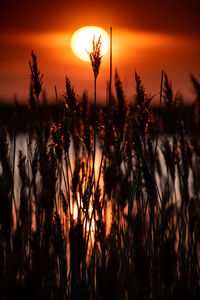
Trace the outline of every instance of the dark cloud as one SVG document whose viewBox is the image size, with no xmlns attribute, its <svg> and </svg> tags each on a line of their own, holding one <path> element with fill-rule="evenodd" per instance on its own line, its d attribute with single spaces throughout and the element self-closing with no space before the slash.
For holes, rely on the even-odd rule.
<svg viewBox="0 0 200 300">
<path fill-rule="evenodd" d="M 146 0 L 136 1 L 129 1 L 125 0 L 119 1 L 93 1 L 66 1 L 42 0 L 29 1 L 25 0 L 11 1 L 8 0 L 1 3 L 0 14 L 0 30 L 7 30 L 26 31 L 34 30 L 65 30 L 76 27 L 93 24 L 94 25 L 107 26 L 111 25 L 115 26 L 126 27 L 138 30 L 167 32 L 192 33 L 200 34 L 200 27 L 199 23 L 200 17 L 200 1 L 196 0 L 184 1 L 176 0 L 158 0 L 150 1 Z"/>
</svg>

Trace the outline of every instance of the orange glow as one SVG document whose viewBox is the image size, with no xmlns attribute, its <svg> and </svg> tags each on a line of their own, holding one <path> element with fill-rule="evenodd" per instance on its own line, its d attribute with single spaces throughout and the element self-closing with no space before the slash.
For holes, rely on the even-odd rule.
<svg viewBox="0 0 200 300">
<path fill-rule="evenodd" d="M 76 203 L 74 203 L 73 210 L 73 216 L 74 220 L 76 220 L 78 216 L 78 208 Z"/>
<path fill-rule="evenodd" d="M 48 100 L 54 100 L 55 96 L 54 91 L 55 84 L 58 91 L 58 95 L 62 97 L 64 89 L 65 74 L 69 77 L 78 95 L 81 97 L 83 91 L 87 89 L 89 99 L 93 99 L 93 91 L 91 67 L 84 61 L 77 58 L 72 51 L 71 43 L 74 30 L 54 32 L 52 31 L 36 32 L 0 33 L 0 39 L 1 43 L 0 52 L 1 59 L 0 68 L 0 100 L 12 102 L 16 93 L 20 102 L 26 102 L 29 96 L 30 72 L 28 64 L 32 48 L 37 56 L 40 71 L 44 74 L 43 78 L 44 82 L 43 86 L 47 93 Z M 198 77 L 200 66 L 199 54 L 200 42 L 198 36 L 193 36 L 151 32 L 134 31 L 123 28 L 113 28 L 113 72 L 116 67 L 123 82 L 123 85 L 127 101 L 132 101 L 135 90 L 134 73 L 135 69 L 141 77 L 146 89 L 153 94 L 159 93 L 160 84 L 160 72 L 164 68 L 173 84 L 174 91 L 180 91 L 186 101 L 192 101 L 194 96 L 189 77 L 189 72 Z M 107 53 L 102 61 L 100 74 L 97 85 L 98 93 L 98 102 L 104 103 L 107 97 L 106 82 L 109 78 L 109 56 Z"/>
<path fill-rule="evenodd" d="M 79 59 L 86 61 L 90 61 L 88 53 L 92 51 L 92 43 L 94 36 L 96 43 L 99 38 L 101 35 L 101 44 L 102 42 L 101 51 L 101 55 L 104 55 L 103 56 L 108 52 L 109 48 L 109 37 L 106 31 L 99 27 L 93 26 L 86 26 L 88 27 L 83 27 L 78 30 L 73 34 L 71 42 L 71 46 L 74 53 Z"/>
</svg>

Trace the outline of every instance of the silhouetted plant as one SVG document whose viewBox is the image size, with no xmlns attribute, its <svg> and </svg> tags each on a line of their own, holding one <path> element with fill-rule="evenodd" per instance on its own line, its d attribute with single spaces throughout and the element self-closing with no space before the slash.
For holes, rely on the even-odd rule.
<svg viewBox="0 0 200 300">
<path fill-rule="evenodd" d="M 17 150 L 19 136 L 11 143 L 9 138 L 14 136 L 11 128 L 0 125 L 0 299 L 7 299 L 145 299 L 198 299 L 200 294 L 200 258 L 199 254 L 200 240 L 200 142 L 198 131 L 189 132 L 187 119 L 190 113 L 190 119 L 194 117 L 192 110 L 188 111 L 185 119 L 180 106 L 165 73 L 164 94 L 165 106 L 158 110 L 151 106 L 152 97 L 148 95 L 139 76 L 135 72 L 136 88 L 135 103 L 126 103 L 121 79 L 116 71 L 115 78 L 116 97 L 106 106 L 97 106 L 95 97 L 95 119 L 94 107 L 88 100 L 85 93 L 80 103 L 68 77 L 66 77 L 64 98 L 60 101 L 56 92 L 56 105 L 52 109 L 52 114 L 46 114 L 42 105 L 38 107 L 42 84 L 42 78 L 37 66 L 36 55 L 32 53 L 32 64 L 30 63 L 32 82 L 30 94 L 30 119 L 33 123 L 26 134 L 26 150 Z M 101 59 L 100 50 L 101 46 L 100 38 L 96 44 L 93 39 L 93 52 L 91 60 L 95 81 L 98 75 Z M 159 136 L 155 150 L 155 137 L 151 133 L 155 121 L 160 118 L 162 122 L 157 125 Z M 173 116 L 174 128 L 170 128 L 168 117 L 170 112 Z M 198 95 L 198 81 L 192 77 L 193 83 Z M 96 148 L 99 154 L 98 165 L 95 156 Z M 18 169 L 14 168 L 16 154 Z M 101 146 L 95 146 L 98 140 Z"/>
<path fill-rule="evenodd" d="M 37 102 L 38 105 L 39 103 L 39 96 L 41 92 L 42 88 L 42 80 L 43 74 L 40 74 L 40 70 L 39 72 L 37 62 L 36 56 L 32 50 L 32 55 L 31 53 L 32 59 L 32 64 L 30 61 L 29 64 L 31 72 L 31 77 L 32 83 L 31 90 L 32 88 L 36 96 Z M 34 101 L 32 97 L 31 98 L 31 103 L 32 105 Z"/>
</svg>

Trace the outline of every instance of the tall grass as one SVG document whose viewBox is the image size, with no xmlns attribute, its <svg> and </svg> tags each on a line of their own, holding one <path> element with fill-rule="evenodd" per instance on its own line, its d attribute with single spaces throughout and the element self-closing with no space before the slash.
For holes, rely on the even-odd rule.
<svg viewBox="0 0 200 300">
<path fill-rule="evenodd" d="M 8 130 L 1 123 L 0 132 L 0 161 L 2 170 L 0 180 L 0 299 L 200 299 L 200 267 L 199 262 L 200 232 L 200 165 L 199 132 L 189 132 L 182 114 L 182 104 L 173 93 L 166 74 L 164 76 L 163 103 L 159 110 L 159 117 L 152 113 L 152 97 L 148 95 L 139 76 L 135 72 L 136 90 L 135 101 L 131 104 L 126 103 L 120 76 L 115 73 L 115 83 L 116 95 L 108 105 L 103 107 L 95 106 L 89 103 L 86 94 L 80 103 L 68 77 L 66 77 L 64 98 L 59 99 L 56 91 L 56 117 L 48 119 L 40 103 L 42 80 L 37 64 L 36 56 L 33 52 L 30 65 L 32 77 L 30 97 L 30 110 L 34 123 L 27 133 L 27 152 L 16 152 L 17 137 L 10 144 Z M 199 105 L 199 81 L 192 77 L 197 97 L 194 107 Z M 98 146 L 94 172 L 94 129 Z M 199 111 L 195 108 L 191 113 L 194 122 L 199 122 Z M 13 154 L 18 161 L 18 176 L 14 170 Z M 13 190 L 16 175 L 20 180 L 20 184 Z M 156 139 L 162 128 L 164 133 Z"/>
</svg>

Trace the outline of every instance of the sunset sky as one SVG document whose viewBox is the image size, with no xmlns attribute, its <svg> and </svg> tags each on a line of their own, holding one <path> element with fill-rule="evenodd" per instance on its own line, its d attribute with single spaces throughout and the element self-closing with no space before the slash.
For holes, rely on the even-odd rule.
<svg viewBox="0 0 200 300">
<path fill-rule="evenodd" d="M 179 91 L 187 102 L 195 99 L 189 76 L 192 72 L 199 80 L 200 76 L 200 1 L 195 0 L 185 1 L 160 1 L 156 0 L 152 1 L 96 1 L 50 1 L 45 0 L 27 1 L 8 1 L 1 2 L 0 15 L 0 100 L 13 102 L 14 95 L 17 95 L 18 101 L 24 101 L 28 98 L 30 79 L 29 63 L 32 48 L 37 56 L 40 70 L 44 75 L 44 81 L 43 86 L 49 99 L 54 99 L 54 86 L 56 85 L 60 97 L 64 92 L 66 74 L 80 97 L 85 89 L 91 98 L 93 91 L 93 76 L 90 64 L 80 60 L 73 54 L 70 44 L 73 33 L 81 27 L 90 25 L 99 26 L 108 32 L 111 24 L 113 28 L 113 69 L 117 68 L 119 74 L 123 81 L 127 101 L 132 99 L 135 91 L 134 74 L 135 69 L 141 77 L 147 91 L 153 95 L 159 93 L 161 70 L 165 70 L 174 87 L 174 92 Z M 107 54 L 103 59 L 97 84 L 97 90 L 99 101 L 105 101 L 106 95 L 106 84 L 109 78 L 109 58 Z"/>
</svg>

